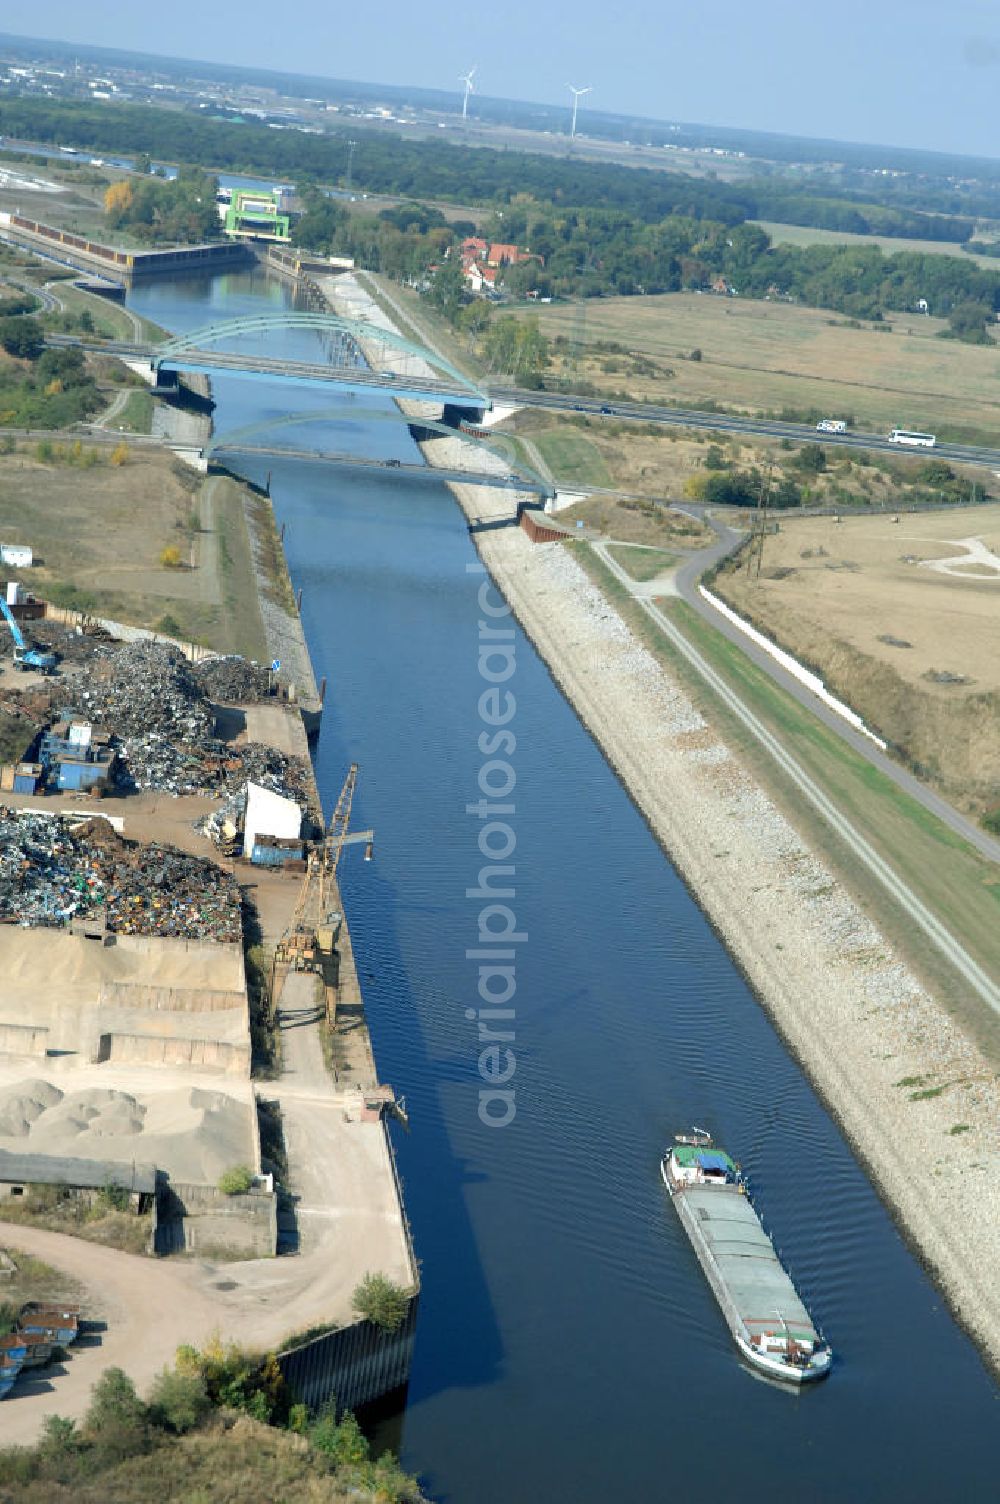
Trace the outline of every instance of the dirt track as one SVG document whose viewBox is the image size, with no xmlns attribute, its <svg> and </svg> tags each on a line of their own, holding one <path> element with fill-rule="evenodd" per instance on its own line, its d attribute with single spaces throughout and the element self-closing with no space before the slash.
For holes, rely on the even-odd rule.
<svg viewBox="0 0 1000 1504">
<path fill-rule="evenodd" d="M 91 1387 L 106 1367 L 121 1366 L 144 1392 L 160 1370 L 172 1361 L 177 1345 L 184 1342 L 199 1344 L 220 1324 L 220 1310 L 202 1273 L 203 1265 L 156 1262 L 58 1234 L 0 1222 L 0 1241 L 13 1251 L 22 1250 L 66 1272 L 93 1293 L 92 1298 L 106 1325 L 105 1330 L 82 1338 L 65 1364 L 20 1377 L 15 1391 L 0 1410 L 0 1439 L 5 1444 L 28 1444 L 35 1440 L 45 1416 L 52 1413 L 80 1417 L 88 1405 Z"/>
</svg>

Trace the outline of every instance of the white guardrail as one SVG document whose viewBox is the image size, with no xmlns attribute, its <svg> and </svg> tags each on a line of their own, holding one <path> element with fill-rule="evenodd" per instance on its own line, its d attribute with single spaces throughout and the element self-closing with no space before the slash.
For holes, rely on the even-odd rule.
<svg viewBox="0 0 1000 1504">
<path fill-rule="evenodd" d="M 819 699 L 855 729 L 875 743 L 883 752 L 887 750 L 887 743 L 869 728 L 860 716 L 845 703 L 830 693 L 819 676 L 807 669 L 790 654 L 779 647 L 704 586 L 699 586 L 700 595 L 742 633 L 768 654 Z"/>
</svg>

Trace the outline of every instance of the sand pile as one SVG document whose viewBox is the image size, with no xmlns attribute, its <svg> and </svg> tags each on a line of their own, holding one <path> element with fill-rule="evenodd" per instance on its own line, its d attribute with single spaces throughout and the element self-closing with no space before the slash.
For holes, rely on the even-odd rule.
<svg viewBox="0 0 1000 1504">
<path fill-rule="evenodd" d="M 139 1095 L 101 1086 L 66 1093 L 44 1079 L 17 1083 L 0 1091 L 0 1149 L 57 1156 L 106 1160 L 142 1160 L 168 1172 L 175 1181 L 215 1185 L 224 1169 L 251 1159 L 252 1121 L 250 1105 L 222 1092 L 194 1087 Z"/>
</svg>

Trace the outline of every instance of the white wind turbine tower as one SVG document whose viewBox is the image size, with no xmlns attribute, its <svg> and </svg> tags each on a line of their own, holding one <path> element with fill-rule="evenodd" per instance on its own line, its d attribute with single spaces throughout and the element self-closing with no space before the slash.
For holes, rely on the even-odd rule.
<svg viewBox="0 0 1000 1504">
<path fill-rule="evenodd" d="M 462 114 L 463 121 L 467 119 L 468 104 L 470 95 L 474 92 L 473 79 L 479 65 L 474 65 L 466 75 L 459 75 L 459 80 L 465 85 L 464 90 Z"/>
<path fill-rule="evenodd" d="M 593 91 L 592 86 L 588 86 L 583 88 L 577 88 L 571 85 L 566 85 L 573 96 L 571 131 L 571 139 L 575 138 L 577 123 L 577 118 L 579 99 L 585 95 Z"/>
</svg>

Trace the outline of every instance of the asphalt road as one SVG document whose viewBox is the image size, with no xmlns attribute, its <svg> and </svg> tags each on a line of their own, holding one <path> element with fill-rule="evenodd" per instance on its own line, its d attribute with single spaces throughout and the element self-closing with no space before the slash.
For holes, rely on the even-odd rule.
<svg viewBox="0 0 1000 1504">
<path fill-rule="evenodd" d="M 605 544 L 594 544 L 597 553 L 680 654 L 770 755 L 802 796 L 816 810 L 854 856 L 879 883 L 988 1007 L 1000 1014 L 1000 987 L 852 824 L 787 749 L 657 605 L 654 600 L 637 592 L 635 583 L 610 555 Z M 975 829 L 941 800 L 937 809 L 932 792 L 912 779 L 912 788 L 901 781 L 910 775 L 883 757 L 868 739 L 858 736 L 856 749 L 872 762 L 881 757 L 885 773 L 964 836 Z M 784 683 L 775 671 L 779 666 L 737 634 L 735 639 L 773 678 L 847 740 L 858 735 L 786 674 Z M 705 569 L 705 554 L 700 554 L 685 567 L 687 578 L 679 592 L 716 627 L 727 626 L 701 598 L 693 599 L 691 581 Z M 723 550 L 731 540 L 720 539 L 719 550 Z"/>
<path fill-rule="evenodd" d="M 1000 467 L 1000 449 L 942 443 L 937 443 L 933 450 L 892 444 L 886 435 L 860 432 L 818 435 L 815 426 L 754 417 L 747 417 L 628 402 L 618 402 L 559 393 L 492 386 L 489 393 L 497 404 L 535 407 L 562 412 L 573 412 L 673 426 L 789 439 L 799 443 L 821 441 L 824 445 L 900 454 L 933 455 L 963 463 Z"/>
</svg>

